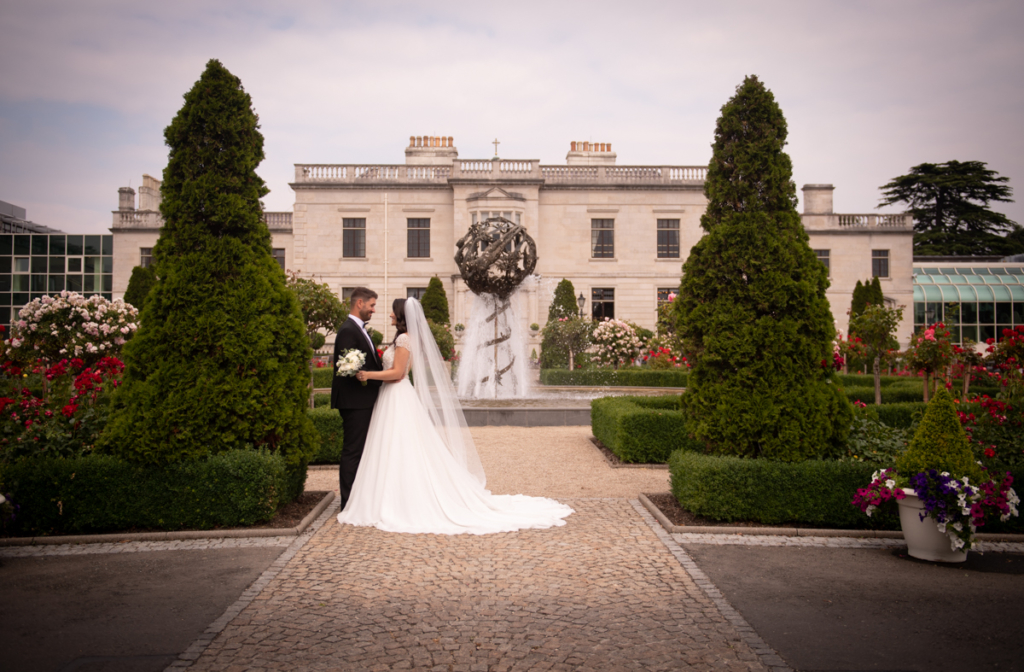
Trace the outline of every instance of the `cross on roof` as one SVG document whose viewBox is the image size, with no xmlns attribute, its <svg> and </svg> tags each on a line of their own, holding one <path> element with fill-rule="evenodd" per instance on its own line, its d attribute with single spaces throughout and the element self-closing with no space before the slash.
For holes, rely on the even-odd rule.
<svg viewBox="0 0 1024 672">
<path fill-rule="evenodd" d="M 500 143 L 496 138 L 491 144 L 495 144 L 495 158 L 499 157 L 498 156 L 498 146 Z"/>
</svg>

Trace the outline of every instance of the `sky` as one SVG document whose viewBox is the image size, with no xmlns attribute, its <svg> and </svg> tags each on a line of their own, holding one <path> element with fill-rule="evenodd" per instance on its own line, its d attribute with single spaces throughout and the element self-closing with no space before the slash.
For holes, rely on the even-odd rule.
<svg viewBox="0 0 1024 672">
<path fill-rule="evenodd" d="M 497 138 L 501 157 L 563 165 L 572 140 L 612 143 L 619 165 L 707 165 L 719 110 L 747 75 L 757 75 L 773 93 L 787 118 L 795 185 L 833 183 L 836 213 L 897 212 L 899 207 L 877 208 L 882 184 L 923 162 L 983 160 L 1016 190 L 1024 180 L 1024 2 L 999 1 L 707 1 L 468 2 L 201 0 L 151 3 L 145 0 L 0 0 L 0 28 L 5 46 L 0 71 L 0 199 L 27 208 L 29 220 L 73 233 L 106 233 L 122 186 L 138 187 L 144 172 L 159 178 L 167 161 L 163 133 L 210 58 L 216 58 L 240 78 L 260 119 L 267 157 L 257 170 L 272 190 L 263 202 L 271 211 L 292 210 L 294 163 L 401 164 L 410 135 L 453 135 L 460 159 L 490 159 Z M 1017 203 L 992 205 L 1024 226 L 1024 192 Z"/>
</svg>

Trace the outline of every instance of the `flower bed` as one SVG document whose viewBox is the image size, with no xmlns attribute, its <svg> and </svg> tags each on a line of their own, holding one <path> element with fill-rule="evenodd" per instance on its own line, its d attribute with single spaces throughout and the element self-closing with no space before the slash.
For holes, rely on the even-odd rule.
<svg viewBox="0 0 1024 672">
<path fill-rule="evenodd" d="M 249 525 L 270 520 L 288 488 L 289 477 L 283 457 L 264 451 L 235 450 L 212 456 L 206 460 L 178 463 L 165 468 L 136 466 L 113 456 L 91 455 L 74 458 L 43 458 L 23 461 L 4 467 L 5 488 L 17 510 L 15 516 L 6 526 L 12 534 L 21 536 L 96 533 L 134 529 L 175 530 Z"/>
<path fill-rule="evenodd" d="M 692 447 L 680 409 L 680 397 L 676 395 L 653 397 L 605 397 L 591 401 L 592 431 L 595 437 L 625 463 L 664 463 L 674 449 Z"/>
<path fill-rule="evenodd" d="M 686 387 L 688 374 L 684 368 L 661 370 L 652 370 L 640 367 L 628 367 L 620 369 L 591 369 L 570 371 L 566 369 L 541 369 L 540 374 L 540 382 L 544 385 L 573 386 L 620 386 L 643 387 Z"/>
</svg>

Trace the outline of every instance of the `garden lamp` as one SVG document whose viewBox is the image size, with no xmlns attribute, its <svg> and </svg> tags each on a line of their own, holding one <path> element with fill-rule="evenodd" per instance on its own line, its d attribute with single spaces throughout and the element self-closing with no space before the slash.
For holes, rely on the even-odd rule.
<svg viewBox="0 0 1024 672">
<path fill-rule="evenodd" d="M 582 292 L 581 292 L 576 301 L 579 309 L 579 316 L 582 320 L 583 316 L 583 311 L 586 301 L 586 300 Z"/>
</svg>

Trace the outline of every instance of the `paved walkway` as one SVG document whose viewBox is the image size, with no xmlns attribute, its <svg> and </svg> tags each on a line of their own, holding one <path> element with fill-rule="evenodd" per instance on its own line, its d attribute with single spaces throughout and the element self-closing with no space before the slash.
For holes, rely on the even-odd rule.
<svg viewBox="0 0 1024 672">
<path fill-rule="evenodd" d="M 419 669 L 457 672 L 531 670 L 763 670 L 788 668 L 729 606 L 688 556 L 634 499 L 642 491 L 665 491 L 668 475 L 665 470 L 611 469 L 589 441 L 589 428 L 562 427 L 538 429 L 474 428 L 492 492 L 555 496 L 577 509 L 564 527 L 484 536 L 401 535 L 336 524 L 334 506 L 318 521 L 319 527 L 298 540 L 251 590 L 175 666 L 198 670 L 364 670 Z M 334 471 L 311 472 L 309 489 L 333 488 Z"/>
</svg>

